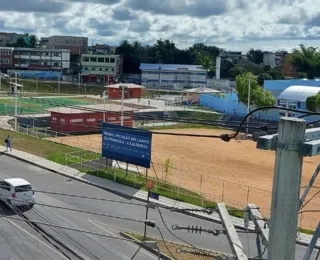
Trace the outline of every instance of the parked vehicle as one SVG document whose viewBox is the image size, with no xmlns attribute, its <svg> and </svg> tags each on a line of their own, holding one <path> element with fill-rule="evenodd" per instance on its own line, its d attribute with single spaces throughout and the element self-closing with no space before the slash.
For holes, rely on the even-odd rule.
<svg viewBox="0 0 320 260">
<path fill-rule="evenodd" d="M 30 183 L 27 181 L 21 178 L 8 178 L 10 179 L 5 179 L 1 181 L 0 182 L 0 199 L 6 203 L 7 205 L 16 207 L 17 206 L 27 206 L 31 207 L 34 205 L 35 199 L 35 194 Z"/>
</svg>

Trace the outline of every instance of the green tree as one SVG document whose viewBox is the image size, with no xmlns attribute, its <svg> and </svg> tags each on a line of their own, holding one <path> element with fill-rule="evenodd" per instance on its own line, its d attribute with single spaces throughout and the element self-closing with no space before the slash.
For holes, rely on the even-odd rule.
<svg viewBox="0 0 320 260">
<path fill-rule="evenodd" d="M 274 80 L 280 80 L 285 79 L 285 77 L 281 70 L 280 70 L 276 68 L 274 69 L 273 69 L 267 72 L 267 74 L 269 74 L 272 78 Z"/>
<path fill-rule="evenodd" d="M 306 73 L 309 79 L 312 79 L 318 76 L 320 76 L 320 55 L 319 48 L 311 47 L 307 47 L 302 44 L 301 44 L 299 50 L 294 50 L 294 51 L 291 56 L 291 63 L 297 72 Z"/>
<path fill-rule="evenodd" d="M 317 111 L 318 108 L 320 104 L 319 101 L 319 94 L 311 96 L 306 99 L 306 106 L 309 111 L 313 111 L 313 112 Z"/>
<path fill-rule="evenodd" d="M 249 60 L 250 61 L 256 64 L 262 64 L 263 62 L 263 58 L 264 54 L 263 51 L 259 49 L 255 50 L 251 48 L 249 52 L 247 53 L 247 57 Z"/>
<path fill-rule="evenodd" d="M 245 68 L 236 66 L 236 67 L 230 69 L 229 71 L 229 75 L 234 79 L 238 76 L 242 74 L 248 73 L 247 72 L 247 70 Z"/>
<path fill-rule="evenodd" d="M 248 72 L 248 73 L 240 75 L 236 77 L 236 89 L 238 96 L 240 102 L 246 105 L 247 105 L 248 101 L 249 81 L 250 79 L 250 105 L 255 105 L 259 107 L 269 105 L 274 105 L 276 100 L 275 99 L 269 91 L 263 89 L 258 83 L 257 79 L 252 73 Z"/>
<path fill-rule="evenodd" d="M 260 74 L 257 79 L 259 85 L 263 86 L 264 84 L 264 80 L 271 80 L 273 79 L 272 76 L 266 73 L 262 73 L 264 74 Z"/>
<path fill-rule="evenodd" d="M 206 71 L 207 76 L 213 76 L 211 75 L 215 73 L 216 63 L 215 65 L 215 60 L 213 60 L 212 56 L 207 56 L 200 53 L 198 53 L 198 60 L 203 69 Z"/>
</svg>

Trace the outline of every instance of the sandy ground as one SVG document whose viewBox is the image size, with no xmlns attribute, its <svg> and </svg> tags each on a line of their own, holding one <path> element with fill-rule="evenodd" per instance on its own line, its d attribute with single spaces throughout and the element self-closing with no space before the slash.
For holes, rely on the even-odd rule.
<svg viewBox="0 0 320 260">
<path fill-rule="evenodd" d="M 275 153 L 270 151 L 263 151 L 256 149 L 256 144 L 252 141 L 241 141 L 233 140 L 228 143 L 224 142 L 219 139 L 172 136 L 154 134 L 152 142 L 152 155 L 153 167 L 149 170 L 150 174 L 156 175 L 161 179 L 165 178 L 163 171 L 163 165 L 166 158 L 170 158 L 172 162 L 173 166 L 170 172 L 169 181 L 175 184 L 202 194 L 202 195 L 215 201 L 225 201 L 226 204 L 242 208 L 247 202 L 257 204 L 265 215 L 269 214 L 275 156 Z M 72 145 L 97 152 L 100 152 L 101 146 L 101 135 L 92 135 L 88 136 L 59 137 L 57 141 Z M 302 179 L 302 186 L 306 185 L 320 161 L 319 157 L 304 158 L 303 174 Z M 320 213 L 304 213 L 302 218 L 299 221 L 304 228 L 316 227 Z M 181 133 L 214 135 L 227 132 L 220 130 L 198 129 L 167 130 Z M 320 209 L 320 195 L 319 193 L 305 209 Z M 309 198 L 319 190 L 316 188 L 311 190 Z M 320 188 L 320 176 L 314 185 Z"/>
</svg>

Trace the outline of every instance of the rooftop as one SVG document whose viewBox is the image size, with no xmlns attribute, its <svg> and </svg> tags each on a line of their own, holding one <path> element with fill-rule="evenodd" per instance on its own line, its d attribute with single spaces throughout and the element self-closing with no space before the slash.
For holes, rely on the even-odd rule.
<svg viewBox="0 0 320 260">
<path fill-rule="evenodd" d="M 50 108 L 46 111 L 53 112 L 64 114 L 75 114 L 92 113 L 103 112 L 105 107 L 105 112 L 121 112 L 121 105 L 115 104 L 106 104 L 104 107 L 104 104 L 98 104 L 94 105 L 87 105 L 77 106 L 77 108 L 67 107 L 60 107 Z M 137 109 L 132 109 L 134 108 L 124 106 L 123 109 L 124 112 L 130 112 L 137 111 Z M 93 110 L 98 110 L 96 111 L 91 111 Z"/>
<path fill-rule="evenodd" d="M 118 84 L 114 84 L 105 86 L 107 88 L 113 88 L 117 89 L 122 87 L 123 86 L 129 89 L 135 89 L 140 88 L 142 89 L 146 87 L 139 85 L 131 83 L 116 83 Z"/>
<path fill-rule="evenodd" d="M 287 88 L 279 95 L 277 99 L 285 100 L 289 100 L 296 101 L 305 102 L 307 98 L 320 92 L 320 87 L 304 86 L 291 86 Z"/>
<path fill-rule="evenodd" d="M 174 64 L 157 64 L 141 63 L 140 66 L 140 70 L 163 70 L 174 71 L 183 70 L 196 71 L 205 72 L 201 65 L 192 65 Z"/>
<path fill-rule="evenodd" d="M 183 91 L 185 93 L 196 93 L 200 94 L 211 93 L 220 93 L 221 91 L 213 89 L 203 87 L 199 87 L 199 88 L 188 89 Z"/>
</svg>

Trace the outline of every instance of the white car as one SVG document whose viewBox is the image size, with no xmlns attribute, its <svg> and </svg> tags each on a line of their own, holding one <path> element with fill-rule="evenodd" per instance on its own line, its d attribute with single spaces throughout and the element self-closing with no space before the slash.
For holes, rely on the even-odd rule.
<svg viewBox="0 0 320 260">
<path fill-rule="evenodd" d="M 21 178 L 11 178 L 0 181 L 0 199 L 10 206 L 28 206 L 32 207 L 34 205 L 35 199 L 35 194 L 29 182 Z"/>
</svg>

